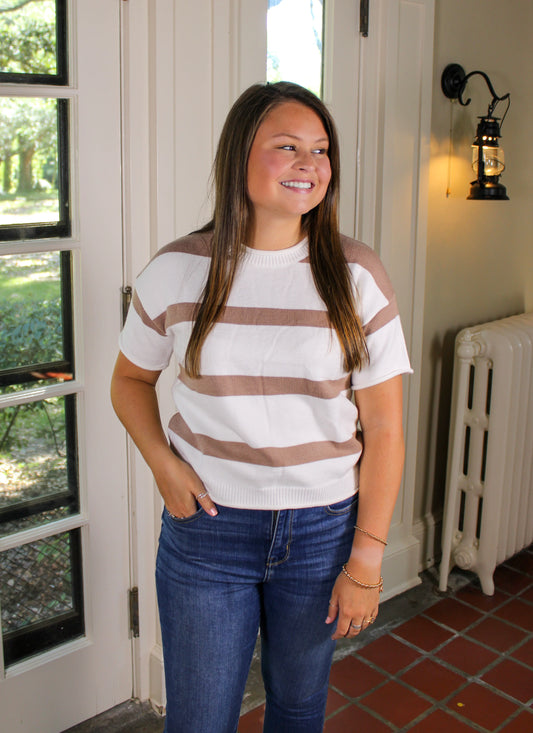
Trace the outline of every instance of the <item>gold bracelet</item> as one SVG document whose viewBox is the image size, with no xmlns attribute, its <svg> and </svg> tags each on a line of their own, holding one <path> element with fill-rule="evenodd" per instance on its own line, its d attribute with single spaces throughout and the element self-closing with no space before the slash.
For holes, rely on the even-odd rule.
<svg viewBox="0 0 533 733">
<path fill-rule="evenodd" d="M 380 576 L 378 583 L 374 584 L 367 584 L 354 578 L 347 570 L 346 565 L 342 565 L 342 572 L 353 582 L 359 586 L 366 589 L 378 589 L 381 594 L 383 591 L 383 577 Z"/>
<path fill-rule="evenodd" d="M 354 526 L 355 530 L 359 531 L 367 535 L 373 539 L 377 541 L 386 546 L 388 544 L 386 540 L 381 538 L 374 534 L 362 528 L 357 525 Z"/>
</svg>

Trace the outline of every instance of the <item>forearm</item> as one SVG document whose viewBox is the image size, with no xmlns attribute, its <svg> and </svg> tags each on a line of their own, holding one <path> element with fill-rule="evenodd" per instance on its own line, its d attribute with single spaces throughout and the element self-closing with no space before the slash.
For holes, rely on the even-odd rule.
<svg viewBox="0 0 533 733">
<path fill-rule="evenodd" d="M 401 481 L 404 455 L 404 444 L 401 430 L 382 427 L 364 434 L 364 449 L 360 464 L 357 526 L 386 541 Z M 364 532 L 355 530 L 349 566 L 356 577 L 364 582 L 373 583 L 379 578 L 385 545 Z"/>
<path fill-rule="evenodd" d="M 359 484 L 359 497 L 357 526 L 376 536 L 371 536 L 360 531 L 355 531 L 349 565 L 355 576 L 365 582 L 374 583 L 379 577 L 385 545 L 374 537 L 386 540 L 400 486 L 404 459 L 404 447 L 402 417 L 402 378 L 399 376 L 375 386 L 355 393 L 363 436 L 363 453 L 360 461 Z"/>
<path fill-rule="evenodd" d="M 155 387 L 160 372 L 147 370 L 138 367 L 120 353 L 117 360 L 111 384 L 111 400 L 116 413 L 135 443 L 152 472 L 167 509 L 173 514 L 180 517 L 189 516 L 196 511 L 198 501 L 211 516 L 216 516 L 217 510 L 204 488 L 203 484 L 191 466 L 177 456 L 170 447 L 161 423 L 157 396 Z"/>
<path fill-rule="evenodd" d="M 170 451 L 169 445 L 161 423 L 155 386 L 134 378 L 115 374 L 111 384 L 111 398 L 114 409 L 120 420 L 154 474 L 161 462 L 161 458 L 167 456 Z"/>
</svg>

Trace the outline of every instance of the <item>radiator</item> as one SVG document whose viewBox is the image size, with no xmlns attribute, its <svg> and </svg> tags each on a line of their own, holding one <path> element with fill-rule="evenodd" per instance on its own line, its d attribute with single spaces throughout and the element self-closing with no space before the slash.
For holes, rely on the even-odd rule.
<svg viewBox="0 0 533 733">
<path fill-rule="evenodd" d="M 450 571 L 454 565 L 475 572 L 479 577 L 483 592 L 489 596 L 494 594 L 493 574 L 497 566 L 533 541 L 533 313 L 509 317 L 463 330 L 456 336 L 452 398 L 439 588 L 446 591 Z"/>
</svg>

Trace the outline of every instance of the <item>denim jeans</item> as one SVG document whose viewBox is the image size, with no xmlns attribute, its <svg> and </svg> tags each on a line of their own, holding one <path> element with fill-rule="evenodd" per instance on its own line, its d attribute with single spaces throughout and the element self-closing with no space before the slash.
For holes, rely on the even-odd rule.
<svg viewBox="0 0 533 733">
<path fill-rule="evenodd" d="M 167 697 L 166 733 L 236 733 L 241 704 L 258 630 L 261 634 L 261 665 L 266 694 L 264 733 L 320 733 L 323 729 L 329 674 L 335 644 L 331 639 L 335 626 L 325 624 L 332 587 L 344 561 L 349 557 L 357 511 L 356 495 L 331 506 L 279 511 L 233 509 L 218 505 L 219 515 L 213 518 L 200 509 L 189 518 L 176 519 L 164 510 L 157 561 L 156 578 L 163 643 Z"/>
</svg>

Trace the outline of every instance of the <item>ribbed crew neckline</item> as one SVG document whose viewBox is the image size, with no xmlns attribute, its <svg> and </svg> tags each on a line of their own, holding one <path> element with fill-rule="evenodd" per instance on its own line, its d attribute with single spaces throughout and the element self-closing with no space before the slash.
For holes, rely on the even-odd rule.
<svg viewBox="0 0 533 733">
<path fill-rule="evenodd" d="M 278 267 L 295 263 L 305 258 L 308 253 L 308 239 L 306 237 L 298 243 L 288 248 L 277 250 L 262 250 L 246 247 L 245 262 L 251 264 L 263 267 Z"/>
</svg>

